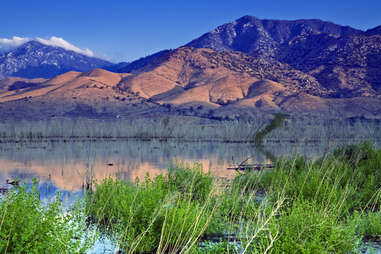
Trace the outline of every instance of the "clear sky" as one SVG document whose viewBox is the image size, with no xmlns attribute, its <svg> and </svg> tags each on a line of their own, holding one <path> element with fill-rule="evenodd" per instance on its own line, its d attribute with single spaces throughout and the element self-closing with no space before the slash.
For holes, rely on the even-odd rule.
<svg viewBox="0 0 381 254">
<path fill-rule="evenodd" d="M 6 0 L 1 2 L 0 13 L 0 38 L 9 38 L 15 36 L 32 38 L 37 37 L 45 38 L 53 36 L 61 37 L 80 48 L 90 48 L 96 55 L 106 57 L 114 61 L 131 61 L 166 48 L 176 48 L 213 29 L 217 26 L 234 20 L 245 15 L 251 15 L 259 18 L 276 19 L 289 19 L 316 18 L 365 30 L 376 26 L 381 25 L 381 0 L 277 0 L 233 0 L 229 1 L 221 0 L 159 0 L 153 1 L 141 0 L 15 0 Z"/>
</svg>

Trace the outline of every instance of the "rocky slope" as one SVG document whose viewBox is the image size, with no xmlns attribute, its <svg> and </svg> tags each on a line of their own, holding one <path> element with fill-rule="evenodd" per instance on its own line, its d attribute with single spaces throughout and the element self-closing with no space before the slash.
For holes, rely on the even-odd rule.
<svg viewBox="0 0 381 254">
<path fill-rule="evenodd" d="M 316 78 L 320 85 L 327 89 L 331 97 L 342 97 L 373 96 L 377 95 L 380 88 L 381 56 L 381 28 L 377 27 L 364 32 L 347 26 L 342 26 L 319 20 L 300 20 L 292 21 L 270 20 L 262 20 L 254 17 L 246 16 L 231 23 L 225 24 L 187 44 L 189 46 L 199 48 L 210 48 L 220 51 L 239 51 L 249 55 L 267 59 L 273 59 L 288 64 L 292 67 Z"/>
<path fill-rule="evenodd" d="M 0 76 L 14 76 L 26 78 L 52 78 L 60 74 L 70 71 L 88 71 L 92 69 L 111 65 L 110 62 L 100 59 L 83 55 L 70 50 L 66 50 L 60 47 L 49 46 L 36 41 L 30 41 L 11 51 L 1 54 L 0 55 Z"/>
<path fill-rule="evenodd" d="M 249 83 L 255 80 L 271 80 L 280 83 L 291 92 L 304 92 L 320 96 L 325 96 L 326 92 L 325 88 L 320 86 L 318 82 L 314 78 L 277 61 L 253 57 L 237 52 L 220 52 L 209 49 L 198 49 L 187 47 L 182 47 L 175 50 L 167 51 L 153 59 L 147 64 L 133 70 L 133 75 L 128 77 L 119 88 L 126 90 L 126 89 L 139 94 L 144 97 L 149 98 L 169 89 L 177 87 L 186 90 L 203 86 L 212 86 L 217 82 L 221 83 L 223 79 L 230 80 L 223 83 L 228 83 L 231 87 L 235 86 L 239 87 L 241 83 L 245 83 L 242 79 L 247 79 Z M 222 104 L 227 104 L 226 99 L 218 98 L 214 102 L 220 99 Z M 244 88 L 243 94 L 247 94 Z M 238 78 L 235 82 L 232 80 Z"/>
</svg>

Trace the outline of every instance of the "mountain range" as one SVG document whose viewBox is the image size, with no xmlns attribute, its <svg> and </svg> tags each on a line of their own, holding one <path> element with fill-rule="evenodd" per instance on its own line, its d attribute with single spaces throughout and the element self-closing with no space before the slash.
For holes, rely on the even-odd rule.
<svg viewBox="0 0 381 254">
<path fill-rule="evenodd" d="M 38 41 L 32 40 L 10 51 L 0 54 L 0 76 L 6 77 L 7 76 L 15 76 L 25 78 L 52 78 L 60 74 L 70 71 L 88 71 L 97 68 L 112 66 L 111 62 L 82 54 L 59 47 L 44 44 Z"/>
<path fill-rule="evenodd" d="M 86 56 L 59 48 L 43 45 L 31 41 L 0 57 L 0 76 L 18 76 L 24 78 L 7 78 L 0 81 L 0 117 L 11 117 L 15 115 L 30 116 L 65 116 L 90 115 L 95 117 L 118 116 L 147 116 L 167 114 L 189 115 L 209 118 L 228 119 L 249 118 L 256 115 L 282 111 L 290 113 L 317 114 L 324 116 L 381 118 L 381 26 L 364 31 L 319 20 L 297 20 L 293 21 L 263 20 L 249 16 L 245 16 L 231 23 L 224 24 L 179 48 L 171 50 L 164 50 L 147 57 L 128 63 L 112 64 L 103 60 Z M 72 71 L 51 79 L 57 74 L 68 71 Z M 92 71 L 88 71 L 95 68 L 106 68 Z"/>
</svg>

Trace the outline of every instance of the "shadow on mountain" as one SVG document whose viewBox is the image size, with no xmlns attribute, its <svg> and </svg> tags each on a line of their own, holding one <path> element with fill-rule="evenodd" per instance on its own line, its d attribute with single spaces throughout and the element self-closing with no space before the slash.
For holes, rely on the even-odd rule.
<svg viewBox="0 0 381 254">
<path fill-rule="evenodd" d="M 100 113 L 93 107 L 89 105 L 85 104 L 77 104 L 75 108 L 74 109 L 70 111 L 65 113 L 63 116 L 66 117 L 80 117 L 99 118 L 115 118 L 115 115 L 110 113 Z"/>
<path fill-rule="evenodd" d="M 380 53 L 372 54 L 368 54 L 367 57 L 367 61 L 366 78 L 365 76 L 366 81 L 370 83 L 373 89 L 377 92 L 381 92 L 381 64 L 380 66 L 381 60 L 381 51 Z"/>
<path fill-rule="evenodd" d="M 12 76 L 27 78 L 42 78 L 40 77 L 49 78 L 53 78 L 61 74 L 65 73 L 69 71 L 78 71 L 77 69 L 69 68 L 71 67 L 66 67 L 60 68 L 54 65 L 50 65 L 45 64 L 38 66 L 34 67 L 30 67 L 23 69 L 19 70 L 19 71 L 12 74 Z"/>
</svg>

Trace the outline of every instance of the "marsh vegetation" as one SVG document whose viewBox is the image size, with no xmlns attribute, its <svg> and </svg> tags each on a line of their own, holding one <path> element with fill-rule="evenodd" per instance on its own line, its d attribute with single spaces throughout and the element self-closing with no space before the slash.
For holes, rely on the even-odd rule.
<svg viewBox="0 0 381 254">
<path fill-rule="evenodd" d="M 109 178 L 97 182 L 94 190 L 88 192 L 80 213 L 64 213 L 75 215 L 78 227 L 72 229 L 63 215 L 58 220 L 59 200 L 51 206 L 41 207 L 35 191 L 28 193 L 21 189 L 4 196 L 0 204 L 3 221 L 1 231 L 2 248 L 15 245 L 21 235 L 39 236 L 40 245 L 30 247 L 31 252 L 38 251 L 38 246 L 44 246 L 51 235 L 50 230 L 54 230 L 56 236 L 63 237 L 67 243 L 72 241 L 77 251 L 84 251 L 91 248 L 92 241 L 78 241 L 84 226 L 97 229 L 100 235 L 106 236 L 118 245 L 124 253 L 359 253 L 363 242 L 379 240 L 381 233 L 381 213 L 380 209 L 381 187 L 381 150 L 375 148 L 372 143 L 367 142 L 359 145 L 344 146 L 319 159 L 311 160 L 298 156 L 277 160 L 273 170 L 245 172 L 230 180 L 216 177 L 203 171 L 201 165 L 190 166 L 178 164 L 170 167 L 168 173 L 142 179 L 138 179 L 134 182 Z M 31 210 L 35 216 L 45 222 L 43 227 L 36 226 L 40 220 L 33 218 L 37 223 L 28 223 L 27 219 L 22 227 L 13 227 L 10 213 L 21 216 Z M 64 248 L 58 244 L 57 250 Z"/>
</svg>

